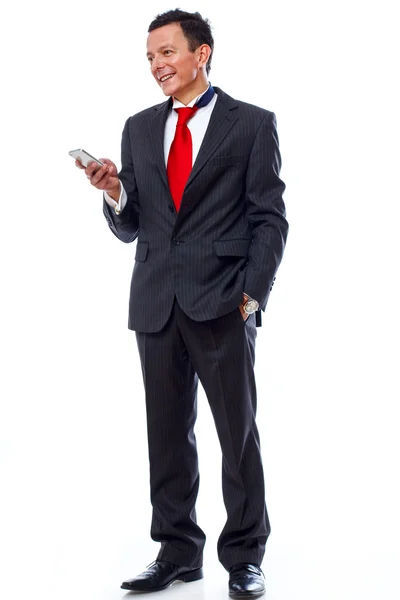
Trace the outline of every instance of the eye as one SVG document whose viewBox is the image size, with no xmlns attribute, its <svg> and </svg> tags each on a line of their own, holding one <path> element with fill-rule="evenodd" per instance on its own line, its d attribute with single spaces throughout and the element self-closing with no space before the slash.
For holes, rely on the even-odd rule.
<svg viewBox="0 0 400 600">
<path fill-rule="evenodd" d="M 172 50 L 166 50 L 165 49 L 164 54 L 168 53 L 172 53 Z"/>
</svg>

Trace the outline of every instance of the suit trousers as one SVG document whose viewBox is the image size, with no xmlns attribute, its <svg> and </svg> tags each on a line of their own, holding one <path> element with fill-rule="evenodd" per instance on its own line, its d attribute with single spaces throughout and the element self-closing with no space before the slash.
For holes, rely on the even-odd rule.
<svg viewBox="0 0 400 600">
<path fill-rule="evenodd" d="M 151 537 L 162 544 L 157 559 L 193 568 L 202 566 L 206 535 L 197 523 L 195 505 L 199 487 L 198 459 L 194 429 L 197 413 L 197 390 L 199 378 L 211 408 L 222 452 L 222 489 L 227 519 L 218 540 L 217 549 L 219 560 L 226 570 L 239 562 L 251 562 L 261 564 L 270 527 L 265 500 L 264 480 L 259 435 L 256 423 L 257 398 L 254 371 L 256 328 L 254 313 L 244 321 L 239 308 L 219 318 L 200 322 L 190 319 L 175 300 L 169 320 L 160 332 L 152 333 L 136 332 L 145 390 L 150 474 L 150 494 L 152 506 Z"/>
</svg>

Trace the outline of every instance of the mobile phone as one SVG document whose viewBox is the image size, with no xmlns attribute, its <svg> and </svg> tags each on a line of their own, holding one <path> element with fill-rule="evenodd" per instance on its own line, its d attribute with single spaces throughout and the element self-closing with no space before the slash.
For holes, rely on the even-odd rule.
<svg viewBox="0 0 400 600">
<path fill-rule="evenodd" d="M 69 155 L 76 159 L 79 159 L 83 166 L 86 167 L 90 164 L 88 163 L 94 162 L 100 166 L 103 166 L 103 163 L 87 152 L 83 149 L 77 149 L 69 152 Z"/>
</svg>

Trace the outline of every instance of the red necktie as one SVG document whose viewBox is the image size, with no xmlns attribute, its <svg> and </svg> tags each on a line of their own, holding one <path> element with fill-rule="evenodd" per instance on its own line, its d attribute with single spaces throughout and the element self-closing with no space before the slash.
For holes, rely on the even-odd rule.
<svg viewBox="0 0 400 600">
<path fill-rule="evenodd" d="M 192 138 L 187 123 L 198 109 L 198 106 L 175 109 L 178 114 L 178 120 L 174 138 L 170 150 L 167 163 L 167 174 L 171 193 L 177 212 L 179 210 L 184 189 L 192 169 Z"/>
</svg>

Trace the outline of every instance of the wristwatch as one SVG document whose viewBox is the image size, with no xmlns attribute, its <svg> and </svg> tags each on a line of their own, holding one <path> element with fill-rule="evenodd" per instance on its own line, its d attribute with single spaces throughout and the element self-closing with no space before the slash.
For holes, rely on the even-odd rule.
<svg viewBox="0 0 400 600">
<path fill-rule="evenodd" d="M 259 303 L 255 300 L 246 295 L 245 296 L 246 301 L 243 305 L 243 309 L 245 313 L 249 315 L 254 313 L 255 312 L 259 309 Z"/>
</svg>

